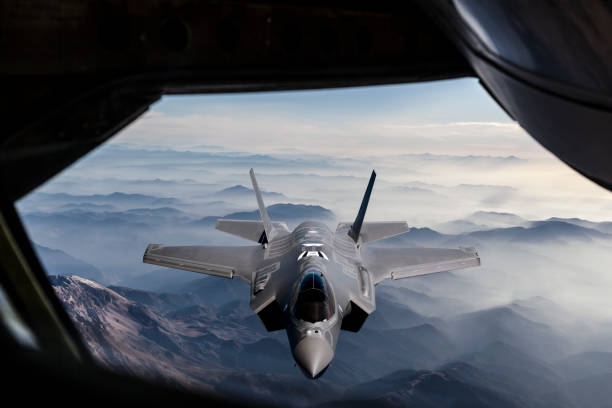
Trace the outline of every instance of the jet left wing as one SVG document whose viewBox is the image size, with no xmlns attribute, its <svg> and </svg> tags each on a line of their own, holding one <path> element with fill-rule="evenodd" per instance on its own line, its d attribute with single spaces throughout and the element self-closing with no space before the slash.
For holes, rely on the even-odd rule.
<svg viewBox="0 0 612 408">
<path fill-rule="evenodd" d="M 251 274 L 263 259 L 264 251 L 261 246 L 188 246 L 164 246 L 160 244 L 149 244 L 143 256 L 143 262 L 156 265 L 229 278 L 237 276 L 251 284 Z"/>
<path fill-rule="evenodd" d="M 441 248 L 363 248 L 364 264 L 370 273 L 374 284 L 388 278 L 393 279 L 399 279 L 471 267 L 480 266 L 480 259 L 474 248 L 445 249 Z"/>
</svg>

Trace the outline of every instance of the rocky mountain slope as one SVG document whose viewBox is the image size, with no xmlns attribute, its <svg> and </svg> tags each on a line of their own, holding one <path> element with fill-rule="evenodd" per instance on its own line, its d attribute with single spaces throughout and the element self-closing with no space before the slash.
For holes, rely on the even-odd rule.
<svg viewBox="0 0 612 408">
<path fill-rule="evenodd" d="M 593 360 L 592 355 L 568 357 L 569 347 L 563 337 L 546 324 L 533 321 L 521 315 L 521 301 L 499 308 L 459 314 L 445 318 L 425 316 L 392 299 L 404 293 L 415 298 L 414 292 L 400 287 L 378 297 L 378 308 L 359 333 L 342 333 L 334 362 L 324 377 L 316 381 L 307 380 L 294 365 L 284 332 L 267 333 L 257 318 L 250 310 L 241 287 L 232 292 L 223 288 L 236 282 L 205 277 L 181 293 L 157 293 L 121 287 L 106 287 L 93 281 L 76 276 L 51 276 L 51 282 L 96 359 L 105 365 L 131 373 L 182 386 L 250 398 L 278 406 L 372 406 L 452 407 L 457 406 L 534 407 L 555 406 L 560 407 L 597 406 L 593 397 L 584 399 L 591 387 L 601 388 L 608 372 Z M 566 372 L 580 366 L 581 380 L 569 379 Z M 541 352 L 546 346 L 550 349 L 548 354 Z"/>
</svg>

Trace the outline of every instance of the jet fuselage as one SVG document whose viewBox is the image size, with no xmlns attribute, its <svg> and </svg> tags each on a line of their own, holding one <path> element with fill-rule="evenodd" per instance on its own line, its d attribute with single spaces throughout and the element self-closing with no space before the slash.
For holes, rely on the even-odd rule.
<svg viewBox="0 0 612 408">
<path fill-rule="evenodd" d="M 292 284 L 290 290 L 286 291 L 287 296 L 280 300 L 289 341 L 294 359 L 307 376 L 315 378 L 324 372 L 333 358 L 341 326 L 343 314 L 348 301 L 341 291 L 335 290 L 341 282 L 342 264 L 336 261 L 343 256 L 334 249 L 334 235 L 326 225 L 313 221 L 300 224 L 292 233 L 293 249 L 287 263 L 276 273 L 289 275 L 287 280 Z"/>
</svg>

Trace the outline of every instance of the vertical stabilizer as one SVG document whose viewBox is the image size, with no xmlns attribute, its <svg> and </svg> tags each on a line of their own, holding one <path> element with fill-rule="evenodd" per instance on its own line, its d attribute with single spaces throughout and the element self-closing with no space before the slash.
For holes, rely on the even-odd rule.
<svg viewBox="0 0 612 408">
<path fill-rule="evenodd" d="M 359 239 L 359 236 L 365 215 L 374 183 L 376 176 L 375 170 L 373 170 L 360 207 L 359 211 L 355 220 L 348 232 L 348 234 L 356 243 Z"/>
<path fill-rule="evenodd" d="M 263 222 L 265 232 L 268 243 L 273 239 L 276 234 L 276 230 L 275 230 L 271 221 L 267 213 L 263 200 L 262 195 L 256 180 L 255 174 L 253 169 L 251 167 L 250 171 L 250 175 L 252 184 L 256 197 L 260 215 Z"/>
</svg>

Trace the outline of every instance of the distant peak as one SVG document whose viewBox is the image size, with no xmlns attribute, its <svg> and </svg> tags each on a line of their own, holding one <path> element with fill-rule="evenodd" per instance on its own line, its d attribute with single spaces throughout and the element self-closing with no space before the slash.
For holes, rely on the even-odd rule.
<svg viewBox="0 0 612 408">
<path fill-rule="evenodd" d="M 481 210 L 473 213 L 473 215 L 488 215 L 507 216 L 511 216 L 515 217 L 518 215 L 511 213 L 506 212 L 486 211 Z"/>
<path fill-rule="evenodd" d="M 215 194 L 220 195 L 241 195 L 254 194 L 252 189 L 239 184 L 217 191 Z M 262 193 L 264 196 L 283 197 L 281 193 L 265 191 L 262 190 Z"/>
<path fill-rule="evenodd" d="M 90 286 L 90 287 L 106 291 L 110 290 L 101 284 L 89 279 L 87 279 L 77 275 L 53 275 L 49 277 L 53 283 L 51 284 L 60 285 L 78 284 L 85 285 Z"/>
<path fill-rule="evenodd" d="M 226 188 L 220 191 L 223 192 L 252 192 L 252 190 L 251 189 L 239 184 L 231 187 Z"/>
</svg>

